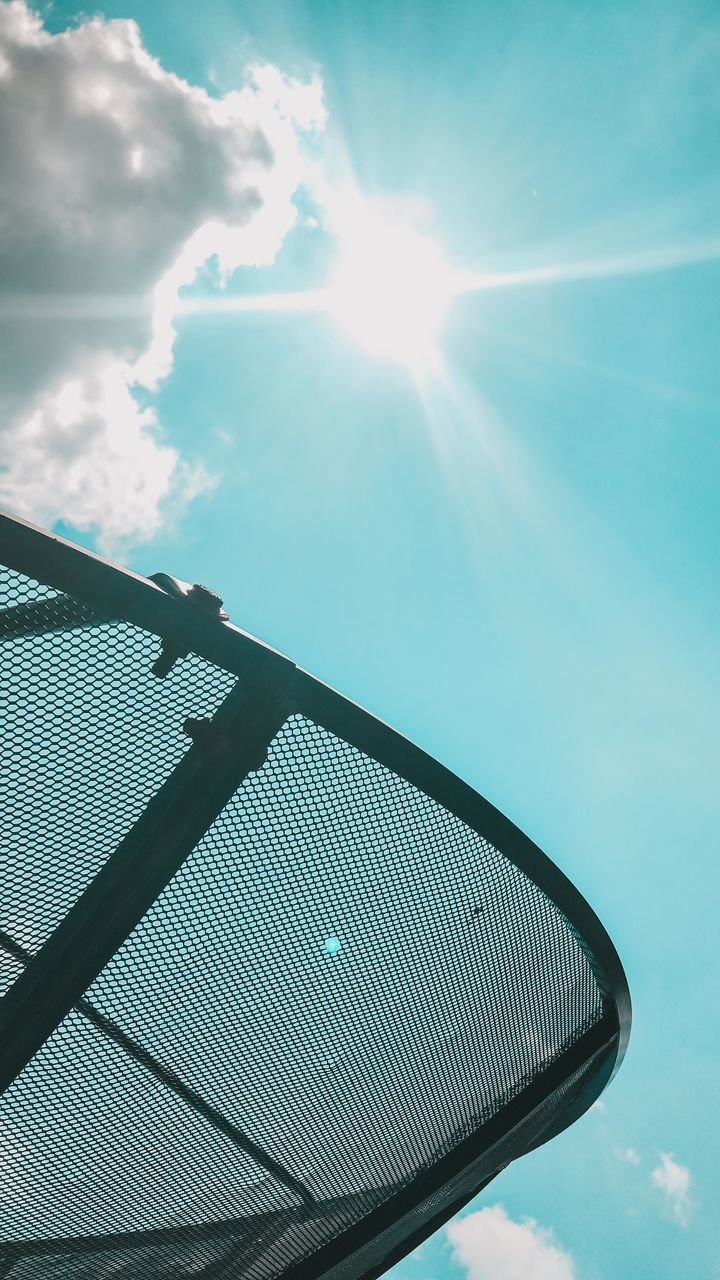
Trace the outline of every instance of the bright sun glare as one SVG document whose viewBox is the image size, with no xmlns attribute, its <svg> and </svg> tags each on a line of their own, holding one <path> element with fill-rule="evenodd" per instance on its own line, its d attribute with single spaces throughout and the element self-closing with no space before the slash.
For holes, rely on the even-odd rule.
<svg viewBox="0 0 720 1280">
<path fill-rule="evenodd" d="M 440 246 L 431 236 L 412 227 L 383 216 L 366 205 L 345 212 L 339 227 L 339 257 L 328 291 L 330 309 L 346 334 L 372 356 L 406 364 L 418 376 L 437 368 L 439 361 L 438 341 L 445 314 L 455 292 L 455 276 Z"/>
<path fill-rule="evenodd" d="M 161 313 L 260 312 L 329 313 L 349 338 L 372 356 L 402 364 L 409 369 L 418 385 L 446 379 L 440 348 L 443 321 L 455 296 L 493 289 L 535 286 L 671 270 L 691 264 L 720 261 L 720 238 L 596 259 L 581 259 L 505 271 L 468 270 L 451 263 L 438 241 L 412 223 L 392 202 L 370 202 L 355 192 L 332 197 L 327 204 L 328 219 L 323 228 L 335 237 L 338 249 L 334 271 L 327 286 L 308 290 L 254 294 L 194 295 L 178 297 L 177 283 L 168 277 L 167 296 L 156 291 Z M 108 315 L 127 304 L 126 298 L 107 299 Z M 84 299 L 79 298 L 75 308 L 58 312 L 59 316 L 83 314 Z M 50 314 L 52 300 L 41 298 L 42 315 Z"/>
</svg>

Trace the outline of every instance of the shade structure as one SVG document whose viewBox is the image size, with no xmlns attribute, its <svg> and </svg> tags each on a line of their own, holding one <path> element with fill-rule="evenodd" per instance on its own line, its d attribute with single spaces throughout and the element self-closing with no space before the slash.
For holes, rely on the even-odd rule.
<svg viewBox="0 0 720 1280">
<path fill-rule="evenodd" d="M 224 618 L 213 595 L 166 577 L 146 580 L 11 516 L 0 516 L 0 631 L 2 662 L 0 825 L 0 1276 L 14 1280 L 317 1277 L 347 1280 L 379 1275 L 461 1207 L 509 1162 L 558 1133 L 591 1105 L 620 1064 L 630 1031 L 630 1001 L 621 963 L 597 916 L 561 871 L 491 804 L 405 738 Z"/>
</svg>

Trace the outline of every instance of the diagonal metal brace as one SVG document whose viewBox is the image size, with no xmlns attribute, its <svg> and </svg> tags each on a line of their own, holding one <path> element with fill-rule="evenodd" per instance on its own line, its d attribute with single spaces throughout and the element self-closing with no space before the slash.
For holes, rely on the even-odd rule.
<svg viewBox="0 0 720 1280">
<path fill-rule="evenodd" d="M 81 998 L 74 1007 L 80 1014 L 108 1039 L 126 1052 L 133 1061 L 144 1068 L 236 1147 L 250 1156 L 253 1161 L 300 1198 L 301 1202 L 308 1205 L 315 1204 L 315 1197 L 305 1185 L 222 1113 L 182 1080 L 178 1074 L 161 1062 L 142 1045 L 131 1037 L 112 1019 L 99 1011 L 86 998 Z M 0 948 L 24 966 L 32 962 L 32 953 L 0 929 Z"/>
<path fill-rule="evenodd" d="M 283 690 L 293 669 L 290 664 L 267 679 L 247 677 L 237 682 L 214 715 L 215 742 L 195 741 L 108 860 L 0 1002 L 0 1094 L 4 1092 L 81 997 L 179 869 L 248 774 L 262 767 L 270 744 L 288 714 Z"/>
</svg>

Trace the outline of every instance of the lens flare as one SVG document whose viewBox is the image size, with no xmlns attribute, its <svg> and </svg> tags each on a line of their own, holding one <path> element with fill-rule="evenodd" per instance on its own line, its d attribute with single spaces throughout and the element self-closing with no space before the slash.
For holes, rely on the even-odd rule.
<svg viewBox="0 0 720 1280">
<path fill-rule="evenodd" d="M 438 341 L 444 318 L 455 291 L 455 274 L 446 259 L 441 247 L 430 235 L 381 215 L 368 206 L 359 205 L 344 214 L 339 224 L 339 253 L 336 267 L 328 289 L 329 308 L 347 336 L 370 355 L 406 365 L 418 374 L 433 371 L 439 363 Z"/>
</svg>

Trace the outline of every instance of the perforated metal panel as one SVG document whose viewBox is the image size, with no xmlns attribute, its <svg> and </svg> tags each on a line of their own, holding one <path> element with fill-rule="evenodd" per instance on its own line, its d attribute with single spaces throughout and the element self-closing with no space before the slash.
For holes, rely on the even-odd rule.
<svg viewBox="0 0 720 1280">
<path fill-rule="evenodd" d="M 233 677 L 192 654 L 162 682 L 152 675 L 152 665 L 161 648 L 158 637 L 120 620 L 66 628 L 65 619 L 79 616 L 55 591 L 5 567 L 0 569 L 0 619 L 2 643 L 2 681 L 0 687 L 0 804 L 3 826 L 0 848 L 0 927 L 33 953 L 42 945 L 139 815 L 189 746 L 181 727 L 188 716 L 211 716 L 233 683 Z M 45 607 L 33 610 L 32 631 L 16 634 L 23 607 L 39 602 Z"/>
<path fill-rule="evenodd" d="M 397 768 L 403 740 L 356 708 L 343 712 L 343 700 L 301 674 L 282 689 L 286 707 L 264 750 L 243 766 L 203 837 L 179 849 L 156 900 L 138 905 L 136 926 L 87 982 L 85 994 L 63 1005 L 62 973 L 48 995 L 47 1033 L 27 1062 L 16 1061 L 0 1104 L 4 1194 L 0 1202 L 0 1274 L 16 1280 L 57 1280 L 61 1277 L 245 1276 L 265 1280 L 287 1275 L 372 1276 L 513 1158 L 588 1106 L 617 1061 L 621 1026 L 615 953 L 589 909 L 540 853 L 519 835 L 509 849 L 511 826 L 472 793 L 407 744 L 407 768 Z M 99 606 L 91 588 L 68 598 L 65 562 L 45 586 L 13 566 L 2 577 L 3 691 L 0 881 L 0 990 L 14 993 L 57 944 L 58 928 L 72 906 L 79 922 L 101 867 L 119 857 L 154 795 L 189 751 L 215 751 L 219 770 L 234 747 L 211 718 L 231 694 L 237 676 L 196 652 L 179 657 L 164 681 L 152 673 L 162 636 Z M 38 546 L 21 531 L 11 562 L 26 569 Z M 208 727 L 192 749 L 183 727 L 189 718 Z M 167 627 L 190 606 L 173 601 Z"/>
</svg>

